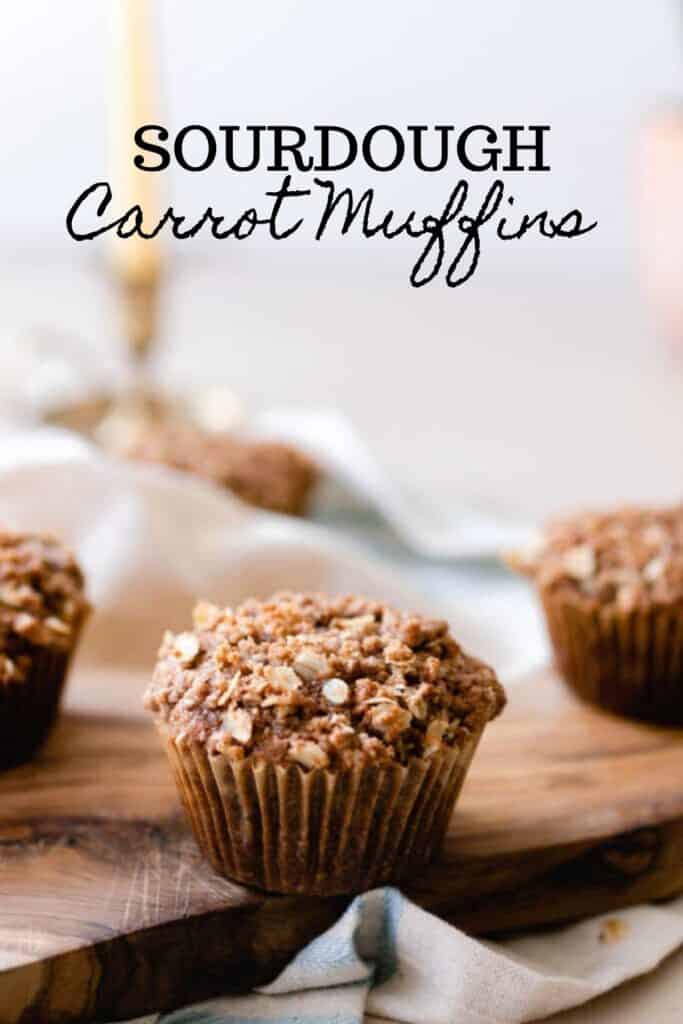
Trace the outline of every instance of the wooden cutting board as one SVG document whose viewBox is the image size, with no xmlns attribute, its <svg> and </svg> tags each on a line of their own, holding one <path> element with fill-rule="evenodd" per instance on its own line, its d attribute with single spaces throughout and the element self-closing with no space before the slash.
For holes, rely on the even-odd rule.
<svg viewBox="0 0 683 1024">
<path fill-rule="evenodd" d="M 0 775 L 0 1022 L 52 1022 L 127 1018 L 268 981 L 301 946 L 332 923 L 345 907 L 347 898 L 309 899 L 264 895 L 219 878 L 202 861 L 180 815 L 170 774 L 152 727 L 139 713 L 111 714 L 106 701 L 127 709 L 139 706 L 142 679 L 97 677 L 81 671 L 69 706 L 47 746 L 33 764 Z M 630 723 L 577 703 L 548 671 L 513 688 L 505 715 L 489 728 L 476 757 L 440 859 L 406 890 L 414 901 L 474 933 L 493 933 L 604 912 L 643 900 L 665 898 L 683 890 L 683 732 Z"/>
</svg>

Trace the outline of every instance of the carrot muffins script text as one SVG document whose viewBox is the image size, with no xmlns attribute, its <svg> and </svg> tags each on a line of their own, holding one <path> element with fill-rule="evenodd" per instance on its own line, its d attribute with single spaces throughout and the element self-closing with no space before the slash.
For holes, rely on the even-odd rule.
<svg viewBox="0 0 683 1024">
<path fill-rule="evenodd" d="M 558 213 L 543 209 L 532 214 L 519 211 L 502 178 L 497 178 L 480 199 L 471 199 L 469 182 L 464 177 L 452 183 L 440 209 L 421 212 L 407 204 L 400 212 L 382 205 L 374 187 L 353 190 L 328 177 L 314 176 L 310 188 L 305 181 L 294 182 L 291 172 L 338 173 L 361 161 L 372 172 L 384 174 L 410 162 L 418 172 L 452 171 L 452 163 L 471 172 L 550 172 L 543 147 L 549 126 L 504 125 L 499 131 L 485 125 L 474 125 L 456 133 L 454 126 L 409 125 L 404 131 L 390 125 L 375 125 L 360 137 L 340 126 L 316 126 L 309 134 L 297 126 L 219 126 L 217 133 L 199 123 L 180 128 L 173 140 L 163 125 L 142 125 L 134 135 L 139 152 L 132 161 L 141 173 L 163 172 L 174 161 L 185 171 L 196 173 L 211 167 L 218 159 L 220 141 L 223 161 L 229 173 L 245 173 L 264 165 L 268 172 L 283 173 L 277 187 L 264 191 L 265 202 L 236 213 L 219 213 L 211 204 L 198 216 L 187 216 L 170 205 L 160 217 L 151 218 L 138 203 L 121 210 L 107 180 L 90 185 L 75 199 L 66 216 L 67 233 L 76 241 L 88 241 L 105 234 L 152 239 L 163 233 L 185 241 L 206 233 L 216 240 L 242 241 L 259 232 L 278 242 L 308 230 L 316 242 L 337 234 L 356 233 L 367 240 L 407 238 L 422 243 L 409 277 L 412 287 L 422 287 L 441 275 L 451 289 L 469 281 L 479 264 L 484 233 L 500 241 L 518 241 L 533 232 L 547 239 L 576 239 L 594 230 L 598 221 L 586 222 L 578 207 Z"/>
</svg>

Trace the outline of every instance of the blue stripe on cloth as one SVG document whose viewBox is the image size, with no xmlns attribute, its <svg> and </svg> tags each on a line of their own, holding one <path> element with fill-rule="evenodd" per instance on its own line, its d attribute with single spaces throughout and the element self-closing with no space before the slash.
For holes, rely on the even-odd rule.
<svg viewBox="0 0 683 1024">
<path fill-rule="evenodd" d="M 382 923 L 375 972 L 374 983 L 379 985 L 385 982 L 395 974 L 398 968 L 397 937 L 399 922 L 404 904 L 404 899 L 398 889 L 388 887 L 383 890 Z"/>
</svg>

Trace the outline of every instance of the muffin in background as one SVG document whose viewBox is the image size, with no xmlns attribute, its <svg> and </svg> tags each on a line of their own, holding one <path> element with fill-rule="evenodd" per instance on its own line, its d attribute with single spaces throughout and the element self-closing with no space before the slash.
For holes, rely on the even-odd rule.
<svg viewBox="0 0 683 1024">
<path fill-rule="evenodd" d="M 240 438 L 227 433 L 211 432 L 186 423 L 182 424 L 160 420 L 147 423 L 119 453 L 136 460 L 160 463 L 199 476 L 229 490 L 248 503 L 264 509 L 290 515 L 302 515 L 306 513 L 318 475 L 317 469 L 310 459 L 291 445 L 273 441 L 257 441 Z"/>
<path fill-rule="evenodd" d="M 71 552 L 50 535 L 20 533 L 3 530 L 0 534 L 0 768 L 7 768 L 27 760 L 46 737 L 55 719 L 69 664 L 89 609 L 84 593 L 83 575 Z"/>
<path fill-rule="evenodd" d="M 586 513 L 551 524 L 535 551 L 509 557 L 511 566 L 534 580 L 545 614 L 558 668 L 571 687 L 583 698 L 624 715 L 674 725 L 683 724 L 683 504 L 667 508 L 626 507 L 602 513 Z"/>
<path fill-rule="evenodd" d="M 464 653 L 450 635 L 446 623 L 397 612 L 380 603 L 353 597 L 328 598 L 322 595 L 280 594 L 265 602 L 249 600 L 233 611 L 200 603 L 194 611 L 194 630 L 164 637 L 146 705 L 154 715 L 198 844 L 218 873 L 270 891 L 324 894 L 352 892 L 411 876 L 437 852 L 483 728 L 504 707 L 504 693 L 491 668 Z"/>
</svg>

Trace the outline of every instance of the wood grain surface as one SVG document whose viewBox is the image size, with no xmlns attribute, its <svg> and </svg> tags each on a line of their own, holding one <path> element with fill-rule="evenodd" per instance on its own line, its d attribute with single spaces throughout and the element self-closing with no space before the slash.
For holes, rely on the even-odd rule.
<svg viewBox="0 0 683 1024">
<path fill-rule="evenodd" d="M 217 877 L 202 861 L 180 815 L 171 776 L 151 724 L 131 712 L 144 681 L 91 677 L 81 671 L 70 705 L 44 750 L 32 764 L 0 775 L 0 1023 L 123 1019 L 268 981 L 304 943 L 332 923 L 348 899 L 311 900 L 258 893 Z M 514 687 L 506 714 L 487 731 L 455 813 L 442 855 L 406 892 L 421 905 L 475 933 L 492 933 L 567 920 L 683 891 L 683 732 L 630 723 L 577 703 L 549 672 Z"/>
</svg>

